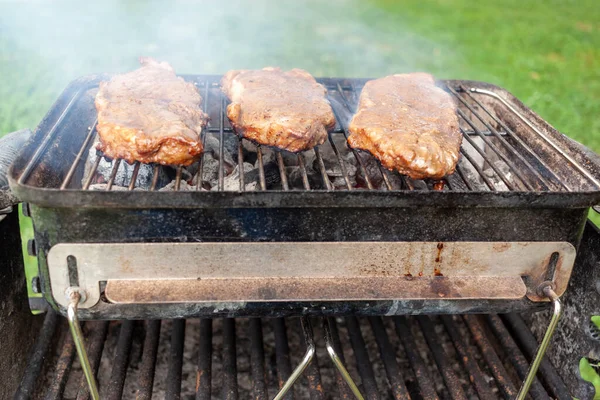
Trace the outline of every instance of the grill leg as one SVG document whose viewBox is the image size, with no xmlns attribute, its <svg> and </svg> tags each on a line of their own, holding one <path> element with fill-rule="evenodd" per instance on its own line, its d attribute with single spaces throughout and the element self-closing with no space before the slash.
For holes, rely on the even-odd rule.
<svg viewBox="0 0 600 400">
<path fill-rule="evenodd" d="M 96 380 L 87 355 L 84 338 L 77 315 L 77 311 L 78 305 L 81 299 L 81 295 L 77 288 L 69 288 L 72 289 L 69 293 L 70 300 L 67 311 L 69 327 L 76 347 L 82 369 L 87 381 L 91 397 L 94 400 L 100 400 Z"/>
<path fill-rule="evenodd" d="M 291 388 L 295 382 L 301 375 L 313 358 L 316 350 L 313 335 L 312 328 L 309 319 L 306 317 L 302 317 L 301 323 L 307 348 L 306 352 L 301 362 L 294 370 L 281 389 L 274 398 L 273 400 L 281 400 Z"/>
<path fill-rule="evenodd" d="M 536 354 L 533 360 L 525 380 L 517 396 L 516 400 L 525 400 L 526 397 L 533 382 L 540 364 L 542 361 L 549 344 L 563 311 L 562 305 L 559 298 L 550 286 L 545 286 L 542 290 L 545 295 L 552 300 L 553 306 L 553 314 L 548 327 Z"/>
<path fill-rule="evenodd" d="M 331 331 L 328 320 L 324 320 L 324 326 L 326 346 L 329 355 L 334 364 L 348 385 L 355 396 L 359 400 L 364 400 L 364 398 L 360 391 L 342 362 L 340 357 L 337 353 L 334 347 L 333 342 Z"/>
</svg>

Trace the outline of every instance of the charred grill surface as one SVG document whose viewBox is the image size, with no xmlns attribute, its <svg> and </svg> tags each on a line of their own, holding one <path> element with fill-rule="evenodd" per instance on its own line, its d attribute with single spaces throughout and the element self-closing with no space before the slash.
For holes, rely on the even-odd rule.
<svg viewBox="0 0 600 400">
<path fill-rule="evenodd" d="M 305 339 L 295 318 L 269 320 L 239 318 L 235 319 L 169 320 L 158 322 L 115 321 L 110 323 L 98 369 L 100 392 L 113 394 L 113 398 L 214 398 L 266 399 L 273 398 L 293 368 L 298 365 L 306 349 Z M 506 398 L 506 387 L 519 387 L 521 383 L 521 360 L 527 359 L 518 335 L 512 336 L 497 316 L 494 320 L 471 316 L 470 323 L 459 315 L 441 320 L 438 316 L 398 318 L 383 317 L 330 319 L 330 328 L 336 332 L 335 347 L 345 366 L 365 398 L 390 399 L 459 399 L 474 398 L 499 399 Z M 303 399 L 313 398 L 330 399 L 353 398 L 326 351 L 323 339 L 323 318 L 314 318 L 312 323 L 317 355 L 287 397 Z M 45 377 L 36 375 L 37 387 L 33 388 L 40 398 L 75 398 L 82 374 L 77 359 L 64 356 L 72 346 L 65 324 L 63 320 L 56 333 L 63 336 L 57 347 L 48 351 Z M 530 392 L 533 400 L 555 398 L 563 400 L 569 391 L 549 362 L 548 367 L 540 372 L 535 391 Z M 135 327 L 137 332 L 127 346 L 122 346 L 123 332 Z M 87 336 L 92 338 L 100 327 L 89 321 L 86 325 Z M 515 344 L 508 350 L 496 344 L 506 342 L 507 338 Z M 482 328 L 477 334 L 467 326 L 474 321 Z M 130 361 L 115 368 L 112 364 L 121 359 Z M 462 355 L 468 350 L 469 358 Z"/>
</svg>

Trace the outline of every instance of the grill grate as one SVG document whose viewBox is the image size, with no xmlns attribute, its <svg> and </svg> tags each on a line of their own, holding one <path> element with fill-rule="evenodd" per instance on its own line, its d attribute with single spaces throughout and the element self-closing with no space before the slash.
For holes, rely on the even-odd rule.
<svg viewBox="0 0 600 400">
<path fill-rule="evenodd" d="M 328 323 L 332 344 L 365 398 L 370 399 L 422 399 L 513 398 L 527 370 L 533 336 L 519 316 L 513 315 L 490 315 L 344 318 L 312 319 L 317 352 L 310 365 L 285 398 L 353 399 L 352 393 L 329 359 L 323 344 L 324 324 Z M 306 346 L 298 318 L 255 319 L 227 319 L 124 321 L 120 322 L 92 321 L 84 324 L 90 360 L 99 380 L 101 398 L 117 399 L 186 398 L 206 399 L 271 398 L 278 392 L 304 354 Z M 56 354 L 47 358 L 46 377 L 39 379 L 40 368 L 26 371 L 30 376 L 19 390 L 37 394 L 39 398 L 51 399 L 68 398 L 87 399 L 88 395 L 71 338 L 64 325 L 43 327 L 51 334 L 56 329 L 63 347 L 50 351 L 50 343 L 45 343 L 44 352 Z M 530 391 L 531 399 L 570 398 L 568 390 L 547 359 Z"/>
<path fill-rule="evenodd" d="M 219 83 L 210 79 L 195 82 L 203 94 L 205 112 L 209 114 L 211 121 L 201 134 L 203 144 L 207 147 L 207 138 L 218 140 L 217 148 L 211 148 L 211 157 L 218 161 L 217 182 L 206 181 L 206 151 L 197 163 L 188 169 L 194 174 L 185 173 L 182 167 L 152 166 L 152 181 L 147 189 L 151 191 L 160 189 L 159 178 L 162 170 L 174 170 L 172 190 L 182 190 L 182 179 L 187 182 L 186 189 L 205 190 L 247 190 L 248 174 L 245 170 L 245 163 L 254 163 L 257 170 L 256 190 L 384 190 L 507 191 L 559 191 L 568 192 L 581 190 L 565 174 L 552 166 L 557 160 L 571 164 L 586 188 L 600 187 L 600 183 L 594 177 L 507 103 L 500 109 L 501 97 L 490 102 L 494 93 L 450 83 L 444 88 L 456 98 L 461 131 L 464 137 L 459 164 L 455 173 L 439 181 L 416 181 L 384 168 L 367 153 L 349 148 L 346 143 L 349 121 L 356 108 L 362 86 L 354 83 L 344 86 L 340 80 L 329 80 L 325 82 L 337 122 L 334 130 L 323 145 L 297 155 L 254 144 L 235 135 L 225 114 L 227 100 L 220 90 Z M 73 179 L 77 171 L 84 170 L 87 156 L 96 136 L 96 122 L 85 137 L 67 173 L 60 184 L 61 189 L 90 189 L 94 182 L 104 183 L 103 190 L 116 190 L 116 176 L 127 169 L 128 182 L 118 182 L 122 189 L 136 190 L 136 180 L 143 165 L 138 162 L 129 167 L 121 159 L 109 160 L 99 151 L 80 184 Z M 37 162 L 35 155 L 20 177 L 20 183 L 25 182 Z M 235 189 L 224 183 L 233 170 L 237 171 L 239 183 Z M 110 172 L 101 177 L 98 169 L 102 161 L 110 162 Z M 550 144 L 545 147 L 536 142 L 543 139 Z M 267 163 L 278 171 L 267 170 Z M 533 141 L 528 138 L 532 133 L 537 139 Z M 521 130 L 532 130 L 523 136 Z M 290 171 L 297 176 L 290 180 Z"/>
</svg>

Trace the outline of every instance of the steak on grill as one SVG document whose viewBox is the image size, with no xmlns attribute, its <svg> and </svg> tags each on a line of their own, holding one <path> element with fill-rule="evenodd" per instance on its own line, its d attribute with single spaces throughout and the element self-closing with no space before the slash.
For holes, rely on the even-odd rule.
<svg viewBox="0 0 600 400">
<path fill-rule="evenodd" d="M 172 67 L 164 61 L 160 63 L 150 58 L 140 58 L 141 67 L 134 71 L 113 77 L 110 81 L 101 83 L 95 101 L 98 117 L 97 129 L 100 140 L 99 150 L 109 157 L 123 159 L 130 163 L 137 161 L 145 163 L 157 163 L 165 165 L 189 165 L 198 159 L 203 150 L 200 133 L 208 119 L 200 107 L 202 99 L 196 87 L 176 76 Z"/>
<path fill-rule="evenodd" d="M 222 79 L 222 89 L 232 102 L 227 108 L 227 115 L 237 133 L 246 138 L 261 144 L 277 147 L 292 152 L 298 152 L 310 149 L 326 140 L 328 132 L 335 127 L 335 118 L 330 105 L 325 96 L 326 90 L 322 85 L 318 84 L 312 75 L 302 69 L 294 69 L 284 72 L 277 68 L 268 67 L 261 70 L 239 70 L 229 71 Z"/>
<path fill-rule="evenodd" d="M 438 179 L 454 172 L 458 160 L 462 138 L 456 113 L 456 105 L 450 95 L 436 86 L 433 76 L 425 73 L 410 73 L 393 75 L 367 82 L 361 93 L 357 112 L 350 123 L 348 143 L 351 147 L 369 151 L 388 169 L 398 171 L 415 179 L 434 178 Z"/>
</svg>

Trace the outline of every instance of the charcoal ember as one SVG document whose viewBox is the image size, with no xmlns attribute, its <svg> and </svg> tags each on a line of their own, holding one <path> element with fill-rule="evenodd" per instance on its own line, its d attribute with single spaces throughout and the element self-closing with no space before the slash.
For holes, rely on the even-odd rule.
<svg viewBox="0 0 600 400">
<path fill-rule="evenodd" d="M 387 174 L 388 180 L 393 191 L 394 190 L 398 190 L 403 188 L 403 184 L 401 175 L 396 172 L 391 172 L 386 170 Z M 385 184 L 382 185 L 385 186 Z"/>
<path fill-rule="evenodd" d="M 239 164 L 234 169 L 232 173 L 224 178 L 224 182 L 223 191 L 236 191 L 240 190 L 240 181 Z M 244 191 L 251 191 L 255 190 L 259 187 L 258 178 L 254 180 L 252 178 L 248 178 L 248 174 L 255 169 L 253 165 L 249 163 L 243 163 L 244 173 Z M 213 191 L 218 189 L 218 183 L 219 182 L 215 181 L 211 183 Z"/>
<path fill-rule="evenodd" d="M 196 190 L 195 186 L 189 184 L 185 181 L 181 179 L 179 186 L 179 191 L 191 191 Z M 169 183 L 160 189 L 158 190 L 161 191 L 173 191 L 177 190 L 176 187 L 176 180 L 174 180 Z"/>
<path fill-rule="evenodd" d="M 378 188 L 385 184 L 384 183 L 382 173 L 380 169 L 380 165 L 378 161 L 373 157 L 369 154 L 364 152 L 357 152 L 357 156 L 359 157 L 362 164 L 371 183 L 374 188 Z M 357 183 L 361 186 L 368 187 L 367 182 L 365 178 L 363 170 L 359 165 L 356 176 Z"/>
<path fill-rule="evenodd" d="M 327 187 L 323 181 L 322 176 L 319 171 L 315 171 L 312 167 L 307 165 L 305 169 L 310 187 L 311 189 L 316 190 L 326 189 Z M 304 184 L 302 170 L 298 167 L 287 167 L 286 171 L 290 188 L 304 188 Z"/>
<path fill-rule="evenodd" d="M 342 188 L 348 186 L 341 166 L 336 158 L 335 162 L 325 162 L 326 172 L 331 182 L 335 188 Z M 347 156 L 340 158 L 344 166 L 347 176 L 349 180 L 349 184 L 354 187 L 357 185 L 356 178 L 357 171 L 358 169 L 352 161 L 356 161 L 352 158 Z"/>
<path fill-rule="evenodd" d="M 489 189 L 477 171 L 469 162 L 464 159 L 462 159 L 460 163 L 461 170 L 465 179 L 471 186 L 473 190 L 487 191 Z"/>
<path fill-rule="evenodd" d="M 271 161 L 265 162 L 263 160 L 266 188 L 267 190 L 281 187 L 281 178 L 278 166 L 275 161 Z M 259 170 L 258 161 L 252 170 L 245 174 L 245 182 L 260 182 L 260 174 Z"/>
<path fill-rule="evenodd" d="M 215 135 L 211 134 L 207 134 L 205 139 L 204 154 L 211 154 L 215 160 L 219 160 L 220 156 L 220 144 L 219 140 Z M 223 154 L 223 163 L 226 174 L 230 174 L 234 169 L 237 164 L 232 155 L 233 154 L 237 154 L 237 147 L 233 152 L 228 149 L 225 145 L 227 143 L 224 139 Z M 230 134 L 225 136 L 231 136 Z"/>
<path fill-rule="evenodd" d="M 489 167 L 483 170 L 484 175 L 489 178 L 489 179 L 498 191 L 508 191 L 509 189 L 501 178 L 492 167 L 487 164 Z M 493 163 L 494 167 L 510 182 L 513 183 L 513 176 L 508 165 L 502 160 L 498 160 Z"/>
<path fill-rule="evenodd" d="M 96 171 L 96 176 L 93 182 L 100 183 L 105 183 L 109 181 L 115 161 L 104 158 L 101 152 L 97 151 L 98 140 L 97 137 L 95 143 L 90 147 L 84 168 L 84 174 L 82 180 L 82 187 L 86 181 L 98 157 L 102 157 L 100 162 Z M 134 166 L 129 164 L 125 161 L 121 161 L 117 173 L 113 182 L 114 186 L 121 186 L 127 188 L 129 185 L 133 176 Z M 135 184 L 135 188 L 149 189 L 152 183 L 153 175 L 153 166 L 146 164 L 140 164 L 138 173 Z M 174 178 L 175 171 L 169 167 L 159 168 L 159 177 L 157 183 L 157 188 L 164 186 Z"/>
<path fill-rule="evenodd" d="M 407 176 L 404 176 L 404 179 L 411 190 L 424 190 L 424 191 L 428 190 L 428 187 L 426 182 L 422 180 L 416 180 L 411 178 Z"/>
<path fill-rule="evenodd" d="M 97 191 L 105 191 L 109 188 L 107 183 L 98 183 L 96 184 L 91 184 L 88 189 L 90 190 Z M 112 185 L 111 189 L 109 190 L 114 191 L 127 191 L 129 187 L 126 187 L 118 185 Z M 138 188 L 134 189 L 135 190 L 142 190 L 144 189 Z"/>
<path fill-rule="evenodd" d="M 204 153 L 202 161 L 202 177 L 203 187 L 205 183 L 212 187 L 211 182 L 215 182 L 218 178 L 219 165 L 219 161 L 215 159 L 211 153 Z M 191 180 L 191 185 L 197 185 L 198 173 L 196 172 Z M 199 169 L 199 163 L 197 163 Z"/>
</svg>

